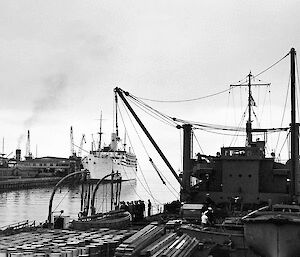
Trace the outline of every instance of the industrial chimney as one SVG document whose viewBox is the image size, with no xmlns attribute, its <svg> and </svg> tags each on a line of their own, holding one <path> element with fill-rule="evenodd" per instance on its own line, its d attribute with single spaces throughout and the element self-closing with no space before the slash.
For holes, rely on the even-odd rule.
<svg viewBox="0 0 300 257">
<path fill-rule="evenodd" d="M 17 163 L 19 161 L 21 161 L 21 149 L 16 149 L 16 159 Z"/>
</svg>

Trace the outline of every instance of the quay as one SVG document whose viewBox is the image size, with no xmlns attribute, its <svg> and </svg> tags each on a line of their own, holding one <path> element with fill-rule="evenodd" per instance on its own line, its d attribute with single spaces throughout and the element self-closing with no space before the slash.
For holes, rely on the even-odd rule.
<svg viewBox="0 0 300 257">
<path fill-rule="evenodd" d="M 187 257 L 206 256 L 201 248 L 202 244 L 195 238 L 193 238 L 186 234 L 178 234 L 174 231 L 167 230 L 165 225 L 151 224 L 139 228 L 133 227 L 129 227 L 122 229 L 101 228 L 96 230 L 87 230 L 83 231 L 63 229 L 46 229 L 40 228 L 15 234 L 5 235 L 0 236 L 0 257 L 99 257 L 119 257 L 160 256 Z"/>
<path fill-rule="evenodd" d="M 42 178 L 19 178 L 0 181 L 0 192 L 2 191 L 6 191 L 18 189 L 23 189 L 39 187 L 47 185 L 54 185 L 62 178 L 60 177 L 44 177 Z"/>
</svg>

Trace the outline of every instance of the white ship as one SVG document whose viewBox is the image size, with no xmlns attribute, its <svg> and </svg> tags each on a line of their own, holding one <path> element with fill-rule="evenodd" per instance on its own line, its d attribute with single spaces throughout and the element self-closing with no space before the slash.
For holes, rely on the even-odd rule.
<svg viewBox="0 0 300 257">
<path fill-rule="evenodd" d="M 121 145 L 120 139 L 117 135 L 117 133 L 112 133 L 110 146 L 104 146 L 101 150 L 100 146 L 96 151 L 92 150 L 89 154 L 82 159 L 83 168 L 89 170 L 91 179 L 101 179 L 105 176 L 112 173 L 112 172 L 121 174 L 122 180 L 135 180 L 137 171 L 137 159 L 135 155 L 131 150 L 129 146 L 128 151 L 125 148 L 126 145 Z"/>
<path fill-rule="evenodd" d="M 107 146 L 101 147 L 102 129 L 102 111 L 100 118 L 99 144 L 97 150 L 93 150 L 93 144 L 92 149 L 89 154 L 82 159 L 82 164 L 84 169 L 87 169 L 90 173 L 90 180 L 99 180 L 113 172 L 121 175 L 123 181 L 132 180 L 136 180 L 137 166 L 137 159 L 134 153 L 132 152 L 130 147 L 128 147 L 128 152 L 126 148 L 126 143 L 122 144 L 119 136 L 118 121 L 118 99 L 115 91 L 115 123 L 114 130 L 116 131 L 111 134 L 111 143 Z M 126 132 L 125 134 L 124 141 L 126 140 Z M 108 176 L 107 180 L 111 179 Z"/>
</svg>

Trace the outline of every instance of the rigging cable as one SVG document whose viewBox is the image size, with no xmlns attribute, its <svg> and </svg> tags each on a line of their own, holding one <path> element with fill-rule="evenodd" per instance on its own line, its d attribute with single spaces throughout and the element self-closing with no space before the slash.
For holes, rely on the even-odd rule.
<svg viewBox="0 0 300 257">
<path fill-rule="evenodd" d="M 129 97 L 137 102 L 141 105 L 148 109 L 153 113 L 155 113 L 155 115 L 164 117 L 166 120 L 171 122 L 174 123 L 174 127 L 175 126 L 179 124 L 175 122 L 174 118 L 170 117 L 170 116 L 163 113 L 155 109 L 149 105 L 145 103 L 133 96 L 129 94 Z"/>
<path fill-rule="evenodd" d="M 273 64 L 264 70 L 253 76 L 253 78 L 255 78 L 259 76 L 267 71 L 276 65 L 288 56 L 290 55 L 290 52 L 289 52 L 279 60 L 277 61 Z"/>
<path fill-rule="evenodd" d="M 137 102 L 132 101 L 132 99 L 128 99 L 128 100 L 143 111 L 155 119 L 160 121 L 166 124 L 167 125 L 175 127 L 173 126 L 176 126 L 169 121 L 173 121 L 174 124 L 174 121 L 170 119 L 166 120 L 167 119 L 162 119 L 164 118 L 161 114 L 161 118 L 159 115 L 158 117 L 158 114 L 153 112 L 153 110 L 146 110 L 146 108 L 147 107 L 139 105 L 141 106 L 139 107 Z M 154 114 L 151 114 L 152 113 Z"/>
<path fill-rule="evenodd" d="M 154 102 L 171 103 L 175 103 L 188 102 L 200 100 L 215 96 L 226 92 L 230 90 L 231 89 L 225 89 L 227 90 L 218 91 L 220 92 L 210 94 L 205 96 L 189 99 L 179 100 L 158 100 L 146 98 L 140 97 L 136 97 L 140 99 L 149 101 Z"/>
<path fill-rule="evenodd" d="M 137 131 L 137 130 L 132 121 L 132 120 L 129 115 L 126 108 L 125 109 L 130 120 L 132 125 L 133 126 L 144 149 L 149 159 L 151 159 L 149 154 L 144 144 L 143 143 L 139 134 Z M 150 189 L 147 183 L 141 168 L 139 164 L 138 162 L 138 164 L 140 169 L 143 177 L 148 188 L 149 192 L 148 192 L 150 196 L 151 196 L 153 200 L 161 204 L 158 200 L 154 198 L 153 194 L 152 194 Z M 120 114 L 124 127 L 125 125 L 125 123 L 122 116 L 121 111 Z M 167 184 L 166 186 L 171 193 L 173 194 L 169 187 L 168 186 Z M 168 181 L 167 179 L 168 184 L 171 186 L 171 185 Z M 131 142 L 130 139 L 129 137 L 129 141 Z M 140 181 L 142 185 L 143 185 L 141 181 Z M 162 173 L 161 175 L 163 176 Z M 146 188 L 145 190 L 147 191 Z"/>
<path fill-rule="evenodd" d="M 178 195 L 175 195 L 168 187 L 165 181 L 167 179 L 163 176 L 162 172 L 160 172 L 158 168 L 155 164 L 151 158 L 149 160 L 153 167 L 156 171 L 159 176 L 159 177 L 164 185 L 167 187 L 174 197 L 178 200 Z M 178 193 L 174 187 L 172 187 L 173 186 L 169 183 L 170 185 L 176 193 L 178 194 Z"/>
<path fill-rule="evenodd" d="M 66 196 L 70 191 L 69 189 L 64 195 L 63 197 L 57 205 L 52 212 L 53 213 L 58 207 L 62 202 Z"/>
<path fill-rule="evenodd" d="M 239 131 L 236 131 L 236 132 L 230 144 L 230 146 L 235 145 L 236 142 L 239 135 Z M 246 118 L 246 113 L 248 108 L 246 108 L 242 116 L 239 124 L 238 127 L 241 127 L 243 122 L 244 122 L 245 116 Z"/>
<path fill-rule="evenodd" d="M 279 152 L 278 156 L 280 156 L 280 154 L 283 149 L 283 148 L 287 141 L 289 137 L 290 132 L 288 132 L 285 139 Z"/>
<path fill-rule="evenodd" d="M 145 190 L 153 200 L 159 203 L 161 203 L 156 199 L 155 199 L 146 180 L 141 168 L 139 164 L 139 162 L 137 162 L 138 165 L 142 175 L 145 183 L 148 189 L 148 191 L 145 187 L 141 180 L 137 177 L 141 184 Z M 124 107 L 124 108 L 131 123 L 142 145 L 145 151 L 149 158 L 149 155 L 146 148 L 141 139 L 139 133 L 138 133 L 136 128 L 126 108 Z M 121 112 L 119 108 L 119 110 L 120 116 L 124 126 L 126 128 L 122 113 Z M 129 134 L 127 134 L 128 136 L 129 141 L 132 146 L 131 140 Z M 123 105 L 124 106 L 124 103 L 122 101 Z"/>
<path fill-rule="evenodd" d="M 199 147 L 202 154 L 204 154 L 204 153 L 203 149 L 202 149 L 197 137 L 196 136 L 194 132 L 193 135 Z"/>
<path fill-rule="evenodd" d="M 230 91 L 230 87 L 229 89 L 224 90 L 211 94 L 204 96 L 189 99 L 177 100 L 158 100 L 147 98 L 139 97 L 135 96 L 136 98 L 153 102 L 170 103 L 175 103 L 188 102 L 200 100 L 212 97 L 226 92 Z M 272 68 L 287 57 L 288 55 L 289 57 L 290 52 L 287 53 L 287 54 L 277 61 L 262 71 L 252 77 L 255 78 L 259 76 Z M 241 84 L 243 83 L 241 82 L 245 80 L 245 78 L 237 82 Z M 247 76 L 246 77 L 247 79 Z"/>
<path fill-rule="evenodd" d="M 281 122 L 280 126 L 282 126 L 285 115 L 287 104 L 288 98 L 288 94 L 290 86 L 290 78 L 289 78 L 287 91 L 286 94 L 285 102 L 283 111 L 282 116 Z M 275 150 L 277 149 L 279 142 L 281 133 L 279 133 L 278 136 L 276 145 Z"/>
</svg>

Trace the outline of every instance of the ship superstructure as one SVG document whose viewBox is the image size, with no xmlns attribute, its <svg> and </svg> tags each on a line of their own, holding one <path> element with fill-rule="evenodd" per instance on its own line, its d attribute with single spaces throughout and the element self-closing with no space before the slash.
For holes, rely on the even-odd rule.
<svg viewBox="0 0 300 257">
<path fill-rule="evenodd" d="M 90 151 L 89 155 L 85 156 L 82 161 L 83 168 L 89 170 L 91 179 L 100 179 L 109 174 L 113 172 L 121 174 L 123 180 L 135 180 L 137 171 L 137 159 L 135 155 L 129 147 L 128 152 L 123 146 L 123 150 L 120 146 L 121 141 L 116 133 L 112 133 L 111 138 L 111 144 L 95 151 Z"/>
</svg>

